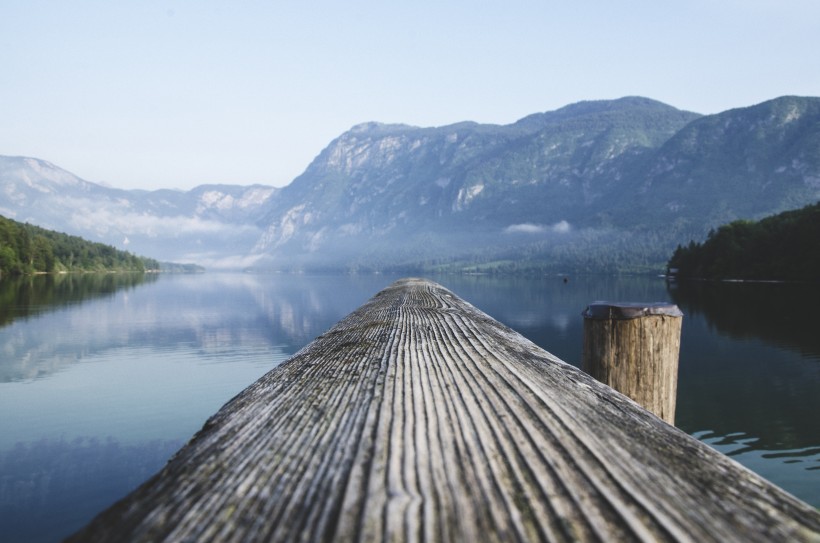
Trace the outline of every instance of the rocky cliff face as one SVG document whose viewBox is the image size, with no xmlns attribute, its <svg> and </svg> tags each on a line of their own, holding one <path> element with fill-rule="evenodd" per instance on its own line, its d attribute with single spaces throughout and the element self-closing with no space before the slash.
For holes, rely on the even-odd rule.
<svg viewBox="0 0 820 543">
<path fill-rule="evenodd" d="M 272 201 L 261 225 L 267 229 L 256 249 L 270 254 L 278 261 L 318 262 L 333 259 L 410 261 L 414 258 L 441 258 L 509 244 L 508 233 L 566 233 L 571 227 L 591 224 L 585 213 L 623 178 L 623 169 L 665 141 L 698 115 L 681 111 L 645 98 L 627 98 L 610 102 L 583 102 L 554 112 L 532 115 L 511 125 L 497 126 L 464 123 L 438 128 L 419 128 L 400 125 L 361 124 L 333 141 L 296 180 Z"/>
</svg>

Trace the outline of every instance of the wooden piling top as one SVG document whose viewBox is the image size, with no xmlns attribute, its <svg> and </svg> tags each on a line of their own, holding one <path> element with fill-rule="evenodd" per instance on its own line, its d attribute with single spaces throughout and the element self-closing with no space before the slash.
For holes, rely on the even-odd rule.
<svg viewBox="0 0 820 543">
<path fill-rule="evenodd" d="M 726 457 L 666 423 L 622 395 L 563 362 L 433 282 L 407 278 L 388 287 L 283 364 L 275 368 L 225 405 L 157 475 L 103 513 L 69 540 L 74 541 L 437 541 L 820 541 L 820 513 Z"/>
<path fill-rule="evenodd" d="M 601 382 L 626 395 L 668 423 L 674 424 L 676 407 L 680 342 L 683 314 L 676 305 L 662 302 L 650 303 L 631 302 L 627 303 L 594 302 L 584 310 L 584 330 L 581 366 L 582 370 Z"/>
<path fill-rule="evenodd" d="M 595 320 L 625 320 L 655 315 L 658 316 L 681 317 L 684 316 L 677 305 L 663 302 L 644 303 L 628 302 L 608 302 L 599 301 L 589 304 L 583 313 L 584 318 Z"/>
</svg>

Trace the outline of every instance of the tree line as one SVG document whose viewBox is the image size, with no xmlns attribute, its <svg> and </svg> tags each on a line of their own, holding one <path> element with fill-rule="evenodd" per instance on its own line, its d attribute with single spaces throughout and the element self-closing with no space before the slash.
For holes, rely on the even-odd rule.
<svg viewBox="0 0 820 543">
<path fill-rule="evenodd" d="M 0 216 L 0 277 L 39 273 L 110 271 L 124 271 L 141 272 L 160 269 L 160 263 L 156 260 L 137 256 L 104 244 L 22 223 Z"/>
<path fill-rule="evenodd" d="M 798 210 L 785 212 L 759 221 L 738 220 L 711 231 L 703 243 L 690 242 L 688 246 L 678 246 L 668 263 L 669 272 L 681 277 L 712 279 L 777 280 L 820 281 L 820 202 Z"/>
</svg>

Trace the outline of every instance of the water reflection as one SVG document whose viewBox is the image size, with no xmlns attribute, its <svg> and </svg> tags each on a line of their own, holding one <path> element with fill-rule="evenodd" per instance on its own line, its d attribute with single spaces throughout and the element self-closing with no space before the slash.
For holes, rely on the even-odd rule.
<svg viewBox="0 0 820 543">
<path fill-rule="evenodd" d="M 125 445 L 112 438 L 84 437 L 68 441 L 61 439 L 42 439 L 35 442 L 19 443 L 10 450 L 0 452 L 0 517 L 2 521 L 2 541 L 45 542 L 60 540 L 77 527 L 77 518 L 88 518 L 140 484 L 164 465 L 168 457 L 183 444 L 180 440 L 156 440 L 144 443 Z"/>
<path fill-rule="evenodd" d="M 691 432 L 703 430 L 704 421 L 710 421 L 709 430 L 725 436 L 739 432 L 756 437 L 755 447 L 762 449 L 799 449 L 820 443 L 820 426 L 816 423 L 820 409 L 820 349 L 814 313 L 819 289 L 814 286 L 787 284 L 749 284 L 701 282 L 685 282 L 670 287 L 671 296 L 686 314 L 682 336 L 678 425 Z"/>
<path fill-rule="evenodd" d="M 720 333 L 738 339 L 758 338 L 776 346 L 794 350 L 804 356 L 820 361 L 820 336 L 817 332 L 818 314 L 820 307 L 820 284 L 792 283 L 764 283 L 697 281 L 683 281 L 669 284 L 670 297 L 690 316 L 703 315 L 707 323 Z"/>
<path fill-rule="evenodd" d="M 104 274 L 69 274 L 43 275 L 15 278 L 3 278 L 0 282 L 0 327 L 8 324 L 18 318 L 24 318 L 58 308 L 96 298 L 109 296 L 122 289 L 127 289 L 157 280 L 157 274 L 125 273 L 108 273 Z"/>
<path fill-rule="evenodd" d="M 0 329 L 0 382 L 45 378 L 95 354 L 126 347 L 148 345 L 157 350 L 174 349 L 183 345 L 204 357 L 218 357 L 229 351 L 233 357 L 238 349 L 275 348 L 279 351 L 292 354 L 389 283 L 391 279 L 378 276 L 350 278 L 342 289 L 336 277 L 270 276 L 238 275 L 172 276 L 151 280 L 140 289 L 129 288 L 146 282 L 110 274 L 102 276 L 81 275 L 68 278 L 38 277 L 22 282 L 3 284 L 7 296 L 21 296 L 8 304 L 9 328 Z M 33 326 L 17 326 L 9 321 L 22 316 L 37 319 Z M 70 307 L 89 293 L 84 304 Z"/>
<path fill-rule="evenodd" d="M 753 283 L 681 282 L 670 286 L 670 295 L 685 313 L 680 357 L 677 426 L 811 503 L 820 505 L 820 478 L 809 474 L 820 469 L 820 426 L 817 422 L 820 409 L 820 345 L 815 314 L 820 291 L 817 285 Z"/>
</svg>

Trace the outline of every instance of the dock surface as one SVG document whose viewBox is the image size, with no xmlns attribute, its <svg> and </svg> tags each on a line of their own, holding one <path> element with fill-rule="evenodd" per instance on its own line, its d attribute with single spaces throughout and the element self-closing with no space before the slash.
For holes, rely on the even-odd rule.
<svg viewBox="0 0 820 543">
<path fill-rule="evenodd" d="M 407 278 L 394 283 L 230 401 L 169 462 L 163 470 L 72 537 L 71 541 L 548 541 L 820 541 L 820 513 L 721 454 L 666 423 L 622 395 L 563 362 L 433 282 Z"/>
</svg>

